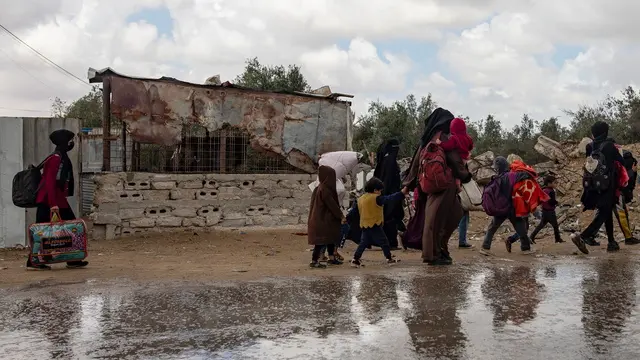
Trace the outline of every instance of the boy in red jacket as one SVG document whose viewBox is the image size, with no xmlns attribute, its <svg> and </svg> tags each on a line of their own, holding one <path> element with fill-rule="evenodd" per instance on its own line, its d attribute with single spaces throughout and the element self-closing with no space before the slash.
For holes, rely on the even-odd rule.
<svg viewBox="0 0 640 360">
<path fill-rule="evenodd" d="M 537 235 L 547 224 L 551 224 L 553 228 L 556 243 L 562 243 L 564 242 L 561 237 L 556 212 L 556 207 L 558 203 L 555 190 L 556 184 L 556 178 L 550 175 L 545 177 L 544 182 L 544 187 L 543 191 L 548 195 L 549 199 L 541 203 L 542 211 L 542 217 L 540 222 L 538 225 L 530 235 L 530 239 L 533 243 Z"/>
</svg>

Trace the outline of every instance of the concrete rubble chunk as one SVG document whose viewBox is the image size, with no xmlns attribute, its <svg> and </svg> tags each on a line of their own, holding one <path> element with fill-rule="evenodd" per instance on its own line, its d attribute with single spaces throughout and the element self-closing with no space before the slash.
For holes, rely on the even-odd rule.
<svg viewBox="0 0 640 360">
<path fill-rule="evenodd" d="M 476 182 L 480 185 L 484 186 L 488 184 L 491 180 L 491 178 L 497 173 L 490 167 L 484 167 L 477 170 L 475 177 Z"/>
<path fill-rule="evenodd" d="M 586 151 L 587 145 L 589 145 L 592 141 L 593 140 L 585 136 L 580 142 L 575 149 L 575 150 L 570 153 L 571 158 L 582 158 L 586 156 Z"/>
<path fill-rule="evenodd" d="M 487 151 L 487 152 L 481 154 L 477 156 L 472 159 L 478 162 L 483 166 L 490 166 L 492 165 L 495 158 L 495 154 L 491 151 Z"/>
<path fill-rule="evenodd" d="M 549 159 L 563 163 L 567 161 L 568 159 L 567 155 L 564 152 L 560 143 L 545 136 L 540 136 L 537 142 L 534 146 L 534 149 L 539 153 L 549 158 Z"/>
</svg>

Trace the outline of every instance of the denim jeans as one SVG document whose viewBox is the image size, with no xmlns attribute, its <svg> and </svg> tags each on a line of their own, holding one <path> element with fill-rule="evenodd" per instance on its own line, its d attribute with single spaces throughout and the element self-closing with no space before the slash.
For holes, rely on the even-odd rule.
<svg viewBox="0 0 640 360">
<path fill-rule="evenodd" d="M 490 250 L 492 241 L 495 234 L 499 229 L 502 224 L 507 220 L 511 222 L 516 232 L 517 236 L 521 241 L 521 250 L 525 251 L 530 249 L 530 243 L 528 235 L 528 219 L 524 218 L 510 217 L 512 218 L 493 217 L 488 229 L 487 230 L 484 241 L 482 247 L 487 250 Z M 509 237 L 510 242 L 516 242 L 512 238 L 513 236 Z"/>
<path fill-rule="evenodd" d="M 459 223 L 458 228 L 459 241 L 459 245 L 462 246 L 467 244 L 467 234 L 469 222 L 469 212 L 465 211 Z"/>
<path fill-rule="evenodd" d="M 359 260 L 362 256 L 365 249 L 371 245 L 376 245 L 381 247 L 385 258 L 390 259 L 392 258 L 388 241 L 382 227 L 378 225 L 376 225 L 371 228 L 362 228 L 362 237 L 359 245 L 354 254 L 354 259 Z"/>
</svg>

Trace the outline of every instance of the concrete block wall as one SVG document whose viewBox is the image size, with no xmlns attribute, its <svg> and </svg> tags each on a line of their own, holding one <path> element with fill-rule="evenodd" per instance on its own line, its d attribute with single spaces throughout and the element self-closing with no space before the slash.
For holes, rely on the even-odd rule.
<svg viewBox="0 0 640 360">
<path fill-rule="evenodd" d="M 260 226 L 271 227 L 286 225 L 306 224 L 311 193 L 307 186 L 315 179 L 315 175 L 301 174 L 276 175 L 268 174 L 163 174 L 141 173 L 107 173 L 96 175 L 94 179 L 96 186 L 92 216 L 93 222 L 93 237 L 99 239 L 108 239 L 147 232 L 200 228 Z"/>
</svg>

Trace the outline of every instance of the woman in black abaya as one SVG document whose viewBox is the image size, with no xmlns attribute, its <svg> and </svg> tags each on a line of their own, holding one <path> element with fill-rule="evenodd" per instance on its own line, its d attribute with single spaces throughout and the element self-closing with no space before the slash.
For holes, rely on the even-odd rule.
<svg viewBox="0 0 640 360">
<path fill-rule="evenodd" d="M 395 138 L 382 143 L 378 150 L 376 162 L 376 167 L 373 175 L 384 183 L 383 195 L 391 195 L 401 190 L 401 185 L 400 169 L 397 162 L 397 158 L 400 144 Z M 392 203 L 384 205 L 384 224 L 383 228 L 391 249 L 395 250 L 399 249 L 397 236 L 399 228 L 403 228 L 404 211 L 402 202 Z"/>
</svg>

